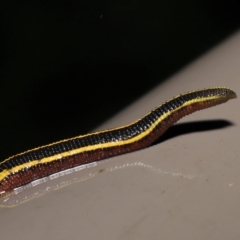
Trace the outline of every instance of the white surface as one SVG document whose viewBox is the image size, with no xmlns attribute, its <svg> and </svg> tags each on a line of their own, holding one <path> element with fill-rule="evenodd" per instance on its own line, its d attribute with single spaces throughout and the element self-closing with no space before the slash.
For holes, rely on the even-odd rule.
<svg viewBox="0 0 240 240">
<path fill-rule="evenodd" d="M 181 134 L 146 149 L 117 157 L 101 162 L 95 166 L 79 171 L 74 181 L 78 182 L 49 193 L 13 208 L 0 208 L 0 223 L 1 239 L 52 239 L 136 239 L 140 240 L 153 239 L 212 239 L 240 239 L 240 210 L 239 206 L 240 190 L 240 163 L 239 159 L 240 153 L 239 141 L 240 125 L 239 98 L 219 106 L 199 112 L 185 118 L 181 122 L 189 123 L 193 121 L 210 120 L 225 120 L 233 123 L 223 128 L 193 132 L 189 134 Z M 219 86 L 227 86 L 240 93 L 239 79 L 240 75 L 240 33 L 236 33 L 233 37 L 198 60 L 132 105 L 100 128 L 107 128 L 124 124 L 141 117 L 162 102 L 177 94 L 206 87 Z M 47 185 L 52 185 L 50 180 Z"/>
</svg>

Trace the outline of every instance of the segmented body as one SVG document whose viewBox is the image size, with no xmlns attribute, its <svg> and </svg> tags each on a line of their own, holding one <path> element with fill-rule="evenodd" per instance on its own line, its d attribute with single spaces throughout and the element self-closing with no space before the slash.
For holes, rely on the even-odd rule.
<svg viewBox="0 0 240 240">
<path fill-rule="evenodd" d="M 210 88 L 201 90 L 189 92 L 178 96 L 162 104 L 142 118 L 128 125 L 112 129 L 84 135 L 43 146 L 18 154 L 7 159 L 0 163 L 0 194 L 10 191 L 17 187 L 24 185 L 35 180 L 75 166 L 97 161 L 114 156 L 130 152 L 147 147 L 158 138 L 171 126 L 181 118 L 196 111 L 214 106 L 225 102 L 232 98 L 236 98 L 236 94 L 232 90 L 225 88 Z"/>
</svg>

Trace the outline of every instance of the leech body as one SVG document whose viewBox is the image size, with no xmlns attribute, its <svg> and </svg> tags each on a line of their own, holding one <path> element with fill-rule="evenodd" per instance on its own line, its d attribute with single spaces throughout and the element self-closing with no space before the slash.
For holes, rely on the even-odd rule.
<svg viewBox="0 0 240 240">
<path fill-rule="evenodd" d="M 189 92 L 178 96 L 162 104 L 142 118 L 131 124 L 117 128 L 98 132 L 84 135 L 61 141 L 37 148 L 18 154 L 7 159 L 0 163 L 0 194 L 8 192 L 15 188 L 26 184 L 40 178 L 45 177 L 60 171 L 80 165 L 97 161 L 114 156 L 130 152 L 147 147 L 158 138 L 171 126 L 181 118 L 196 111 L 214 106 L 226 102 L 230 99 L 237 98 L 236 93 L 229 89 L 225 88 L 210 88 L 197 91 Z"/>
</svg>

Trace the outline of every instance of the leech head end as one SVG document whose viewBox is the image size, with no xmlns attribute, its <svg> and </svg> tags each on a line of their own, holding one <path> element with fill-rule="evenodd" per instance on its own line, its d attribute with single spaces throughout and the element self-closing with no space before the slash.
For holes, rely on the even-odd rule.
<svg viewBox="0 0 240 240">
<path fill-rule="evenodd" d="M 233 99 L 237 98 L 237 95 L 233 90 L 229 98 L 229 99 Z"/>
<path fill-rule="evenodd" d="M 221 90 L 220 95 L 228 100 L 237 98 L 237 94 L 232 90 L 227 88 L 220 88 L 218 89 L 223 89 L 226 91 L 222 91 Z"/>
</svg>

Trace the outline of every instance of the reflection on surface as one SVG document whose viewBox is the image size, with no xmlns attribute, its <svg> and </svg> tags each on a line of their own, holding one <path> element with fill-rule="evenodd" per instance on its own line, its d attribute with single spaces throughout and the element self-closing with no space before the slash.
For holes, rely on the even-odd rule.
<svg viewBox="0 0 240 240">
<path fill-rule="evenodd" d="M 196 175 L 186 175 L 179 172 L 169 171 L 165 171 L 161 169 L 145 163 L 141 162 L 130 162 L 124 163 L 120 165 L 116 165 L 116 162 L 110 159 L 111 160 L 105 160 L 84 165 L 62 171 L 51 175 L 47 177 L 36 180 L 30 183 L 15 189 L 11 193 L 5 194 L 0 195 L 0 207 L 8 208 L 17 206 L 21 204 L 39 197 L 45 194 L 56 190 L 70 185 L 79 182 L 86 180 L 106 171 L 113 171 L 131 167 L 138 167 L 145 168 L 153 172 L 161 174 L 170 175 L 174 177 L 183 177 L 188 179 L 192 179 L 196 177 Z"/>
</svg>

